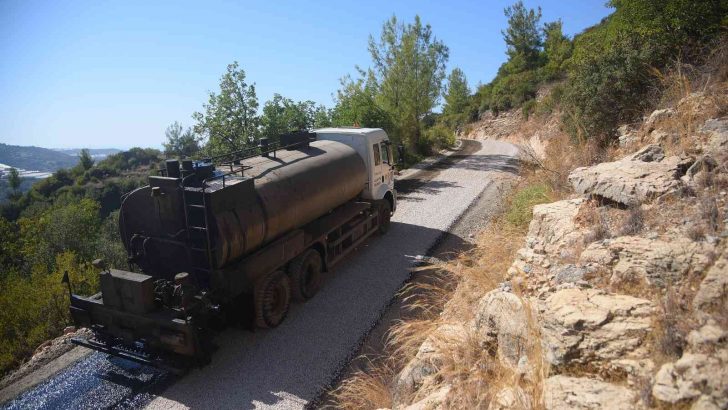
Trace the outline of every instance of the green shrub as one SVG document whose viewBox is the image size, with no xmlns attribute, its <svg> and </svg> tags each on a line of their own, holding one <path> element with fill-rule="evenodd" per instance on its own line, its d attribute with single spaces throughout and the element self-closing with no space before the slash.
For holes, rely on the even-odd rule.
<svg viewBox="0 0 728 410">
<path fill-rule="evenodd" d="M 30 276 L 14 273 L 0 279 L 0 341 L 0 375 L 17 365 L 32 353 L 41 343 L 62 333 L 63 328 L 70 323 L 68 290 L 61 282 L 63 272 L 67 271 L 75 292 L 87 294 L 98 292 L 98 277 L 94 268 L 86 264 L 80 263 L 73 252 L 64 252 L 56 256 L 56 269 L 50 273 L 42 268 L 37 269 Z"/>
<path fill-rule="evenodd" d="M 525 119 L 528 120 L 529 116 L 533 113 L 534 113 L 536 109 L 537 103 L 535 99 L 531 99 L 524 103 L 521 108 L 522 109 L 522 113 Z"/>
<path fill-rule="evenodd" d="M 572 135 L 584 138 L 611 135 L 619 123 L 629 121 L 637 117 L 654 103 L 647 97 L 649 92 L 659 86 L 659 79 L 651 74 L 654 69 L 661 69 L 678 57 L 684 62 L 692 62 L 703 50 L 704 46 L 719 34 L 722 20 L 726 18 L 728 6 L 725 1 L 709 0 L 612 0 L 610 4 L 616 8 L 615 12 L 597 26 L 587 31 L 575 39 L 573 54 L 568 63 L 569 82 L 564 97 L 566 111 L 565 124 Z"/>
<path fill-rule="evenodd" d="M 550 202 L 549 193 L 549 188 L 544 184 L 536 184 L 526 186 L 520 189 L 514 194 L 506 214 L 506 221 L 513 226 L 520 228 L 527 228 L 532 218 L 532 211 L 534 206 L 540 204 Z"/>
</svg>

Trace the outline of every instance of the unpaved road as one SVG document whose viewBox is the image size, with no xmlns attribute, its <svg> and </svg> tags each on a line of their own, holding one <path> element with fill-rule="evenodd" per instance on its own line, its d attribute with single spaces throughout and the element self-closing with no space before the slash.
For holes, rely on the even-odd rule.
<svg viewBox="0 0 728 410">
<path fill-rule="evenodd" d="M 425 255 L 437 244 L 476 200 L 483 201 L 481 194 L 497 195 L 491 188 L 506 175 L 515 171 L 516 148 L 510 144 L 492 141 L 465 141 L 462 151 L 431 169 L 411 174 L 399 183 L 400 201 L 389 233 L 382 237 L 374 237 L 335 268 L 318 295 L 307 303 L 293 306 L 287 320 L 276 329 L 252 332 L 230 328 L 215 339 L 219 347 L 208 366 L 192 371 L 180 379 L 175 379 L 155 370 L 131 366 L 117 373 L 102 355 L 95 353 L 6 405 L 12 408 L 65 407 L 138 407 L 147 404 L 151 408 L 302 408 L 318 397 L 349 361 L 370 329 L 377 323 L 395 293 L 409 277 L 409 270 L 418 255 Z M 448 240 L 459 240 L 450 234 Z"/>
</svg>

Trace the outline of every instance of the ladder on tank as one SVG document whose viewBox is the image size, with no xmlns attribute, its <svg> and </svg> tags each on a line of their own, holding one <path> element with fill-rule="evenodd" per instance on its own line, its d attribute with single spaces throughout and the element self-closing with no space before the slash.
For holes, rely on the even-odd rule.
<svg viewBox="0 0 728 410">
<path fill-rule="evenodd" d="M 212 271 L 213 267 L 213 252 L 211 246 L 209 225 L 204 183 L 202 187 L 194 187 L 186 186 L 185 181 L 188 177 L 185 177 L 182 182 L 183 194 L 183 202 L 188 241 L 187 249 L 189 262 L 194 273 L 204 273 L 205 281 L 209 280 L 209 275 Z M 200 276 L 195 274 L 199 282 Z M 194 174 L 189 176 L 194 178 Z"/>
</svg>

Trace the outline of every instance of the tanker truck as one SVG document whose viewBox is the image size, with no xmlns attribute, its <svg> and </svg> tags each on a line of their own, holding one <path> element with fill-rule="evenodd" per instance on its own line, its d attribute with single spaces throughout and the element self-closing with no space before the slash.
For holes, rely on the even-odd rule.
<svg viewBox="0 0 728 410">
<path fill-rule="evenodd" d="M 70 293 L 71 316 L 77 326 L 92 329 L 93 337 L 72 339 L 74 343 L 126 359 L 179 372 L 193 363 L 205 364 L 210 358 L 214 333 L 226 325 L 247 317 L 253 327 L 274 328 L 284 320 L 292 301 L 303 302 L 312 297 L 322 285 L 322 275 L 374 233 L 385 234 L 397 205 L 392 148 L 386 133 L 380 129 L 354 128 L 328 128 L 282 135 L 275 143 L 262 138 L 256 147 L 202 160 L 167 160 L 160 174 L 148 177 L 148 184 L 123 196 L 119 216 L 120 235 L 128 254 L 129 270 L 111 269 L 98 259 L 100 292 L 89 297 Z"/>
</svg>

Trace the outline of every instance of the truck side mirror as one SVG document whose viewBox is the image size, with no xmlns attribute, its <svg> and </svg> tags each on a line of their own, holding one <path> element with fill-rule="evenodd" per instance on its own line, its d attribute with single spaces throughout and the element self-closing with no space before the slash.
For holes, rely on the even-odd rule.
<svg viewBox="0 0 728 410">
<path fill-rule="evenodd" d="M 405 162 L 405 148 L 403 144 L 399 144 L 397 147 L 398 155 L 398 162 L 397 162 L 400 167 L 403 167 Z"/>
</svg>

